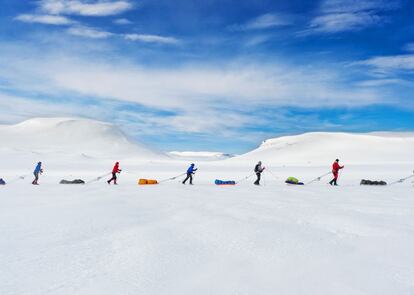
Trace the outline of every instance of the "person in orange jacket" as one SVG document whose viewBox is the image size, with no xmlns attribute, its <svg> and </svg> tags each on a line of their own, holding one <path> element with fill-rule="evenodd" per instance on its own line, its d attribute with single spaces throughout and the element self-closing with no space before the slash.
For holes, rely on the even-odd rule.
<svg viewBox="0 0 414 295">
<path fill-rule="evenodd" d="M 119 162 L 116 162 L 113 168 L 112 173 L 112 178 L 106 182 L 109 184 L 113 181 L 114 181 L 114 184 L 117 185 L 117 176 L 116 174 L 121 172 L 122 171 L 119 167 Z"/>
<path fill-rule="evenodd" d="M 340 166 L 339 163 L 339 159 L 336 159 L 332 166 L 332 172 L 334 177 L 329 183 L 330 185 L 334 185 L 337 186 L 337 181 L 339 173 L 339 170 L 344 168 L 344 166 Z"/>
</svg>

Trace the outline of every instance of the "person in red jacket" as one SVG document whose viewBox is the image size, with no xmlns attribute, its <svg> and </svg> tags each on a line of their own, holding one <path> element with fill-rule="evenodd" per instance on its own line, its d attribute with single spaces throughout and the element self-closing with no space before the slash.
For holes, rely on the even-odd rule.
<svg viewBox="0 0 414 295">
<path fill-rule="evenodd" d="M 121 172 L 122 171 L 119 167 L 119 162 L 116 162 L 113 168 L 112 173 L 112 178 L 106 182 L 109 184 L 113 181 L 114 181 L 114 184 L 117 185 L 117 178 L 116 174 Z"/>
<path fill-rule="evenodd" d="M 339 170 L 344 168 L 344 166 L 340 166 L 339 163 L 339 159 L 336 159 L 332 166 L 332 172 L 334 177 L 329 183 L 330 185 L 334 185 L 337 186 L 337 181 L 339 173 Z"/>
</svg>

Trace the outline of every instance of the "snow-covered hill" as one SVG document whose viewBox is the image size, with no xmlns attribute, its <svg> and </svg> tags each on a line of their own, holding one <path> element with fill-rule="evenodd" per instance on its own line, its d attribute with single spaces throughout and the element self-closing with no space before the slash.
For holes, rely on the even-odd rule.
<svg viewBox="0 0 414 295">
<path fill-rule="evenodd" d="M 390 163 L 414 162 L 414 133 L 390 133 L 392 132 L 380 133 L 354 134 L 350 133 L 332 133 L 316 132 L 314 133 L 306 133 L 301 135 L 280 137 L 266 140 L 256 149 L 239 157 L 234 158 L 235 161 L 244 160 L 256 161 L 260 160 L 274 164 L 287 164 L 316 165 L 329 163 L 338 157 L 346 163 L 361 164 Z"/>
<path fill-rule="evenodd" d="M 86 157 L 105 156 L 123 157 L 130 156 L 146 159 L 161 155 L 140 144 L 130 142 L 120 130 L 111 124 L 86 119 L 70 118 L 34 118 L 15 125 L 4 125 L 0 126 L 0 137 L 4 139 L 0 143 L 0 149 L 4 152 L 32 153 L 44 155 L 53 154 L 76 155 L 81 155 Z"/>
</svg>

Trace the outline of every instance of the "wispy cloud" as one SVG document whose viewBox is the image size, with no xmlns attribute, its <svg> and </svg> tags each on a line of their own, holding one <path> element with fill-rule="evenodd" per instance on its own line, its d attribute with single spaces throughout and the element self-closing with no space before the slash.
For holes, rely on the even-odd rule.
<svg viewBox="0 0 414 295">
<path fill-rule="evenodd" d="M 387 17 L 384 12 L 399 8 L 399 2 L 396 0 L 391 0 L 387 1 L 383 0 L 323 0 L 315 17 L 311 21 L 307 29 L 300 34 L 304 35 L 318 33 L 328 33 L 328 34 L 341 32 L 362 30 L 366 28 L 382 24 L 387 21 Z"/>
<path fill-rule="evenodd" d="M 400 79 L 376 79 L 372 80 L 367 80 L 356 83 L 360 86 L 367 87 L 377 87 L 393 85 L 402 85 L 407 84 L 407 81 Z"/>
<path fill-rule="evenodd" d="M 414 42 L 410 43 L 409 43 L 404 46 L 403 49 L 407 51 L 413 51 L 414 53 Z"/>
<path fill-rule="evenodd" d="M 230 30 L 235 31 L 261 30 L 290 25 L 293 23 L 293 19 L 291 15 L 271 13 L 267 13 L 259 16 L 243 24 L 236 24 L 229 27 Z"/>
<path fill-rule="evenodd" d="M 361 30 L 369 26 L 375 25 L 380 23 L 382 19 L 377 15 L 366 12 L 360 11 L 362 12 L 344 13 L 336 13 L 319 16 L 313 19 L 309 26 L 309 31 L 315 33 L 334 33 L 348 31 Z"/>
<path fill-rule="evenodd" d="M 180 41 L 178 39 L 171 37 L 161 36 L 157 35 L 141 34 L 127 34 L 123 35 L 126 40 L 143 42 L 146 43 L 151 43 L 170 44 L 178 44 Z"/>
<path fill-rule="evenodd" d="M 414 54 L 408 54 L 404 55 L 382 56 L 375 57 L 362 61 L 354 63 L 354 65 L 359 65 L 368 66 L 372 68 L 376 72 L 385 74 L 386 73 L 391 73 L 395 71 L 414 71 Z"/>
<path fill-rule="evenodd" d="M 101 1 L 90 1 L 68 0 L 42 0 L 38 3 L 40 9 L 46 13 L 60 15 L 58 14 L 69 15 L 94 16 L 104 16 L 117 15 L 129 10 L 133 9 L 133 4 L 129 1 L 111 1 L 107 0 Z"/>
<path fill-rule="evenodd" d="M 120 18 L 113 21 L 113 23 L 120 25 L 129 25 L 134 23 L 128 19 L 124 18 Z"/>
<path fill-rule="evenodd" d="M 22 15 L 18 15 L 15 19 L 22 22 L 31 23 L 37 23 L 51 25 L 69 25 L 75 23 L 72 20 L 64 16 L 55 15 L 37 14 L 20 14 Z"/>
<path fill-rule="evenodd" d="M 111 32 L 103 31 L 98 29 L 85 26 L 75 26 L 68 29 L 67 32 L 72 35 L 82 37 L 97 39 L 104 39 L 112 36 L 115 34 L 109 33 Z"/>
<path fill-rule="evenodd" d="M 171 37 L 161 36 L 157 35 L 139 34 L 118 34 L 106 31 L 91 27 L 80 25 L 75 25 L 77 26 L 70 27 L 67 31 L 70 35 L 87 38 L 98 39 L 105 39 L 110 37 L 114 37 L 121 38 L 126 40 L 154 44 L 171 45 L 175 45 L 181 43 L 178 39 Z"/>
<path fill-rule="evenodd" d="M 65 54 L 63 59 L 60 54 L 43 54 L 34 58 L 32 53 L 24 53 L 14 60 L 16 52 L 10 48 L 10 52 L 1 52 L 4 59 L 0 61 L 0 78 L 13 88 L 36 89 L 38 93 L 69 92 L 83 96 L 137 103 L 147 107 L 159 108 L 165 110 L 179 110 L 187 112 L 198 111 L 204 112 L 217 106 L 233 108 L 237 106 L 246 109 L 259 106 L 291 106 L 314 107 L 357 106 L 381 102 L 385 99 L 377 90 L 348 86 L 346 74 L 335 68 L 310 68 L 280 63 L 252 63 L 247 60 L 238 60 L 224 64 L 209 62 L 204 64 L 192 63 L 175 67 L 147 67 L 142 64 L 125 60 L 118 56 L 116 64 L 106 59 L 97 60 L 92 56 L 85 58 L 68 58 L 73 54 Z M 18 61 L 24 59 L 24 64 Z"/>
<path fill-rule="evenodd" d="M 111 37 L 115 37 L 130 41 L 134 41 L 152 44 L 176 45 L 180 43 L 179 39 L 169 36 L 165 36 L 150 34 L 142 34 L 130 33 L 124 34 L 114 33 L 98 28 L 88 26 L 79 21 L 74 21 L 63 15 L 99 16 L 106 16 L 119 14 L 134 7 L 130 1 L 107 1 L 109 0 L 97 1 L 59 0 L 41 0 L 37 2 L 38 10 L 49 14 L 24 14 L 18 15 L 15 19 L 22 22 L 31 23 L 38 23 L 52 25 L 72 25 L 67 29 L 67 33 L 74 36 L 96 39 L 105 39 Z M 120 18 L 113 21 L 116 24 L 123 25 L 132 24 L 131 21 L 125 18 Z"/>
</svg>

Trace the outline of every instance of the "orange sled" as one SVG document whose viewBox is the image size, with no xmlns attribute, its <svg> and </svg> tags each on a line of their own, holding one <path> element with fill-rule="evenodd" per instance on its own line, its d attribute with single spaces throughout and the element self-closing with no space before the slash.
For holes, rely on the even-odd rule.
<svg viewBox="0 0 414 295">
<path fill-rule="evenodd" d="M 145 179 L 139 179 L 138 181 L 138 185 L 153 185 L 158 184 L 158 181 L 157 180 Z"/>
</svg>

